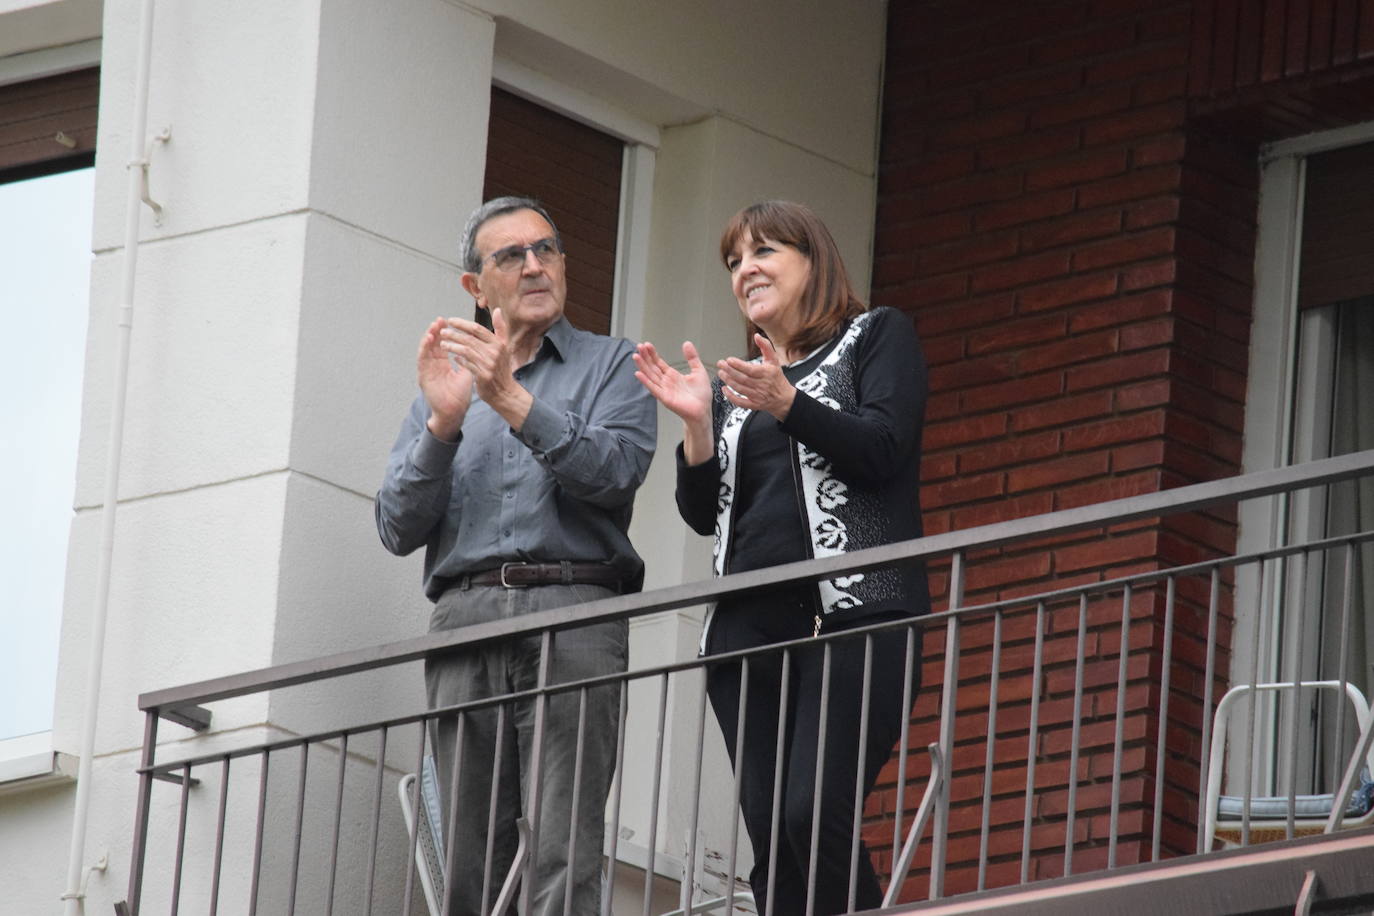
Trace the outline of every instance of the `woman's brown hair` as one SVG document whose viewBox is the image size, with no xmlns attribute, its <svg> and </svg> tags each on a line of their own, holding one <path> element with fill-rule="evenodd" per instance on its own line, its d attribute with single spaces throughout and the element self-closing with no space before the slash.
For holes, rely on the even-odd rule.
<svg viewBox="0 0 1374 916">
<path fill-rule="evenodd" d="M 834 239 L 824 224 L 808 206 L 790 201 L 770 200 L 753 204 L 739 211 L 726 226 L 720 241 L 721 259 L 727 264 L 741 238 L 747 233 L 754 240 L 770 239 L 794 247 L 809 259 L 810 272 L 799 307 L 801 311 L 801 328 L 794 340 L 779 342 L 795 352 L 808 353 L 835 335 L 845 321 L 865 311 L 867 307 L 855 294 L 850 286 L 846 269 Z M 750 341 L 755 331 L 763 332 L 750 324 Z"/>
</svg>

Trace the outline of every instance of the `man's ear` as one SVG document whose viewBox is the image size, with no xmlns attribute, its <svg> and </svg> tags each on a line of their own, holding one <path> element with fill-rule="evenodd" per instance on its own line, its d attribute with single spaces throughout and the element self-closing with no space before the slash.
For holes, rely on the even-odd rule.
<svg viewBox="0 0 1374 916">
<path fill-rule="evenodd" d="M 484 295 L 481 293 L 478 281 L 478 274 L 471 272 L 464 272 L 460 278 L 460 282 L 464 289 L 477 300 L 479 305 L 484 305 Z"/>
</svg>

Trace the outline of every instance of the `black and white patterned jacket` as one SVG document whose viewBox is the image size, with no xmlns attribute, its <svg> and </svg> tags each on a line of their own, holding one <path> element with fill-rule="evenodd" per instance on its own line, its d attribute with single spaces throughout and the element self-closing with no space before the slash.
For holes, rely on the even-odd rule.
<svg viewBox="0 0 1374 916">
<path fill-rule="evenodd" d="M 794 382 L 798 394 L 782 428 L 790 438 L 793 478 L 808 535 L 808 554 L 813 557 L 829 556 L 921 536 L 918 496 L 921 428 L 927 391 L 925 363 L 909 318 L 890 308 L 878 308 L 855 317 L 821 351 L 813 368 Z M 738 499 L 740 436 L 755 411 L 728 403 L 717 387 L 713 412 L 716 438 L 715 460 L 693 469 L 679 465 L 678 503 L 683 516 L 698 533 L 714 533 L 713 567 L 717 576 L 730 572 L 734 515 Z M 822 626 L 892 611 L 922 614 L 930 607 L 924 568 L 880 569 L 817 582 L 816 603 Z"/>
</svg>

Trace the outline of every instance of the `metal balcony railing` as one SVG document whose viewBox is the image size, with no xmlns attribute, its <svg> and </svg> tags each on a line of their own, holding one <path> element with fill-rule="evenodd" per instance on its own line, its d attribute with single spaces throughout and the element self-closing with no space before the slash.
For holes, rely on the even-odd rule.
<svg viewBox="0 0 1374 916">
<path fill-rule="evenodd" d="M 909 675 L 922 674 L 920 694 L 905 680 L 909 726 L 863 815 L 862 834 L 892 882 L 888 900 L 933 900 L 1016 885 L 1053 888 L 1075 875 L 1213 852 L 1199 804 L 1208 776 L 1213 711 L 1228 684 L 1313 680 L 1301 630 L 1280 612 L 1323 589 L 1345 636 L 1359 619 L 1374 620 L 1351 583 L 1371 529 L 1238 555 L 1214 546 L 1233 537 L 1237 509 L 1374 474 L 1374 451 L 1239 477 L 531 615 L 147 693 L 138 702 L 146 717 L 128 899 L 128 912 L 424 913 L 424 831 L 407 829 L 394 790 L 405 773 L 423 773 L 434 717 L 529 702 L 542 712 L 551 697 L 612 684 L 621 701 L 619 755 L 608 808 L 606 912 L 651 912 L 652 889 L 666 857 L 681 871 L 680 907 L 699 913 L 706 898 L 739 898 L 747 871 L 737 819 L 738 789 L 728 771 L 710 772 L 704 666 L 774 652 L 788 654 L 843 638 L 905 641 Z M 205 730 L 211 704 L 319 690 L 451 649 L 536 634 L 547 649 L 561 629 L 689 607 L 794 583 L 920 560 L 929 564 L 940 610 L 921 621 L 898 621 L 744 653 L 690 660 L 453 707 L 293 734 L 271 715 L 254 727 L 175 740 L 176 760 L 159 743 L 160 720 Z M 1265 793 L 1291 797 L 1313 787 L 1350 793 L 1359 732 L 1338 714 L 1334 740 L 1313 738 L 1298 702 L 1268 701 L 1252 691 L 1238 747 L 1227 763 L 1227 785 L 1244 800 Z M 1031 558 L 1100 548 L 1103 541 L 1158 537 L 1148 555 L 1187 554 L 1187 561 L 1162 568 L 1087 566 L 1065 576 Z M 643 890 L 627 897 L 623 820 L 633 805 Z M 929 786 L 930 831 L 903 850 L 918 804 Z M 679 847 L 663 815 L 670 801 L 686 827 Z M 411 812 L 426 810 L 419 779 L 406 782 Z M 1333 675 L 1342 684 L 1368 673 L 1342 669 Z M 943 778 L 932 780 L 929 760 L 943 761 Z M 494 875 L 487 900 L 495 900 L 504 876 Z M 1323 739 L 1331 746 L 1323 757 L 1310 750 Z M 1248 810 L 1238 829 L 1249 839 Z M 1374 895 L 1374 871 L 1362 889 Z"/>
</svg>

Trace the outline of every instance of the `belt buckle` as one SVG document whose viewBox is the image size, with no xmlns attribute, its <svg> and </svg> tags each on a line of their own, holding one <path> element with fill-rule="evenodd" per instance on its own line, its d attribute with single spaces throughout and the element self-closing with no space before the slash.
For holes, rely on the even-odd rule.
<svg viewBox="0 0 1374 916">
<path fill-rule="evenodd" d="M 508 589 L 523 588 L 529 587 L 527 584 L 522 584 L 512 583 L 507 580 L 507 573 L 509 568 L 514 567 L 524 567 L 529 564 L 522 562 L 504 562 L 500 568 L 500 582 L 501 586 Z"/>
</svg>

